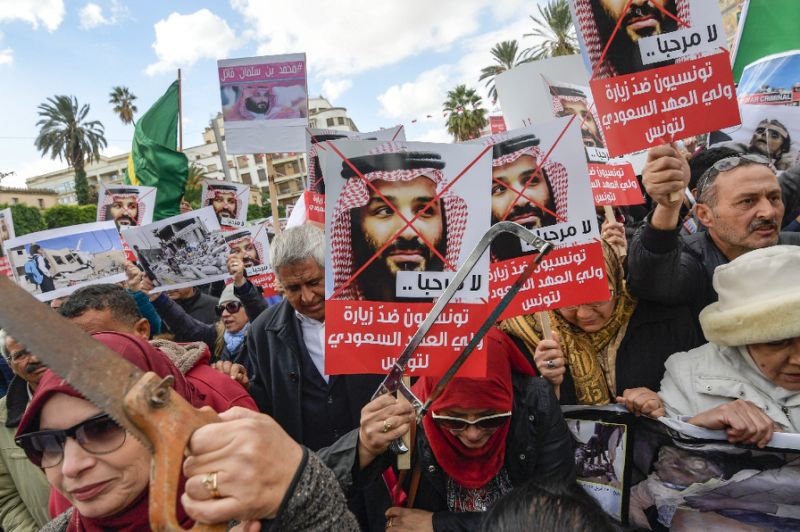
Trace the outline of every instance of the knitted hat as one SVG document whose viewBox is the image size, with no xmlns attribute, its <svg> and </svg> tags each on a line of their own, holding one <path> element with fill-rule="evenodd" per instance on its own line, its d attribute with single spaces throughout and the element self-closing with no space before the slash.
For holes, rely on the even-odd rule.
<svg viewBox="0 0 800 532">
<path fill-rule="evenodd" d="M 713 343 L 724 346 L 739 346 L 776 341 L 800 336 L 800 247 L 794 246 L 777 245 L 748 252 L 727 264 L 717 267 L 713 277 L 713 284 L 720 300 L 707 306 L 700 314 L 699 319 L 706 338 Z"/>
<path fill-rule="evenodd" d="M 225 287 L 220 296 L 218 303 L 220 305 L 233 301 L 241 303 L 241 301 L 234 293 L 234 284 L 230 283 Z"/>
</svg>

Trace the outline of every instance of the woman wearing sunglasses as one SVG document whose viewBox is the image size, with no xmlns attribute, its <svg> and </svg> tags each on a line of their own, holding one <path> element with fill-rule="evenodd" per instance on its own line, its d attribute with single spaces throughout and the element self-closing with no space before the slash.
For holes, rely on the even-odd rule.
<svg viewBox="0 0 800 532">
<path fill-rule="evenodd" d="M 689 349 L 699 342 L 698 334 L 691 321 L 688 309 L 655 304 L 634 298 L 628 291 L 624 281 L 624 268 L 621 260 L 607 243 L 602 241 L 610 299 L 549 311 L 554 333 L 552 340 L 543 340 L 540 326 L 535 315 L 520 316 L 504 321 L 500 326 L 522 347 L 533 353 L 539 373 L 550 382 L 559 395 L 561 404 L 601 405 L 617 402 L 623 403 L 634 412 L 655 415 L 661 413 L 651 410 L 659 407 L 649 390 L 657 390 L 665 371 L 664 363 L 671 354 Z"/>
<path fill-rule="evenodd" d="M 485 337 L 488 351 L 487 378 L 454 378 L 441 396 L 434 401 L 430 412 L 415 429 L 411 474 L 400 476 L 392 496 L 386 493 L 383 504 L 375 504 L 371 523 L 381 522 L 394 530 L 476 530 L 482 514 L 506 493 L 534 478 L 574 482 L 573 448 L 567 427 L 552 391 L 545 381 L 534 378 L 530 364 L 507 336 L 495 328 Z M 391 441 L 407 432 L 415 421 L 411 406 L 385 394 L 363 408 L 360 429 L 346 436 L 322 454 L 327 464 L 340 472 L 357 464 L 362 470 L 355 487 L 374 486 L 371 481 L 393 464 L 395 455 L 387 451 Z M 425 401 L 430 395 L 439 378 L 419 378 L 413 389 L 418 398 Z M 348 455 L 346 449 L 349 444 L 354 452 Z"/>
<path fill-rule="evenodd" d="M 233 283 L 228 285 L 223 291 L 216 306 L 216 312 L 219 319 L 216 324 L 210 325 L 197 320 L 184 311 L 182 307 L 162 293 L 153 297 L 153 304 L 161 317 L 178 340 L 205 342 L 211 349 L 215 360 L 229 361 L 248 366 L 245 340 L 250 324 L 266 307 L 266 303 L 255 288 L 244 276 L 244 264 L 241 256 L 233 253 L 228 260 L 228 268 L 233 278 Z M 235 294 L 240 291 L 244 294 L 241 299 Z"/>
</svg>

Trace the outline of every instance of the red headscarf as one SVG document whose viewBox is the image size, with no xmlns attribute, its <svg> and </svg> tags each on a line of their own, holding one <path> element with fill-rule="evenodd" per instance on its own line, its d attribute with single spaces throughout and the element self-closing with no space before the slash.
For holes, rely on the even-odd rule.
<svg viewBox="0 0 800 532">
<path fill-rule="evenodd" d="M 498 329 L 492 327 L 484 340 L 487 344 L 487 378 L 453 378 L 440 397 L 432 403 L 431 412 L 438 412 L 452 408 L 494 410 L 501 412 L 511 411 L 513 406 L 512 372 L 534 375 L 531 365 L 509 337 Z M 510 418 L 492 435 L 483 447 L 476 449 L 468 449 L 450 431 L 440 428 L 430 415 L 423 417 L 423 427 L 437 461 L 445 472 L 457 483 L 467 488 L 480 488 L 496 476 L 504 464 L 506 440 L 510 427 Z M 418 398 L 425 401 L 432 391 L 439 379 L 430 377 L 423 377 L 418 380 L 413 389 Z"/>
<path fill-rule="evenodd" d="M 170 375 L 174 378 L 173 387 L 176 392 L 197 408 L 204 405 L 197 395 L 174 364 L 160 351 L 141 339 L 132 335 L 114 332 L 101 332 L 91 335 L 96 339 L 144 371 L 151 371 L 162 377 Z M 133 505 L 113 516 L 101 518 L 89 518 L 82 516 L 74 509 L 68 525 L 68 531 L 92 531 L 111 530 L 128 531 L 149 530 L 148 501 L 148 492 L 146 488 Z M 59 376 L 49 369 L 42 377 L 36 390 L 20 422 L 17 433 L 20 435 L 38 430 L 41 409 L 56 392 L 79 398 L 86 399 Z M 178 504 L 178 518 L 184 525 L 191 524 L 182 507 Z M 179 482 L 179 496 L 183 491 L 184 477 Z"/>
</svg>

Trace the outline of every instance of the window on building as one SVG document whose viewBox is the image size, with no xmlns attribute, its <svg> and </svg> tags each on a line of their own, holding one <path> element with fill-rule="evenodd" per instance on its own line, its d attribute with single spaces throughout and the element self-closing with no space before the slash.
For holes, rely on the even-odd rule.
<svg viewBox="0 0 800 532">
<path fill-rule="evenodd" d="M 44 200 L 42 198 L 38 198 L 38 204 L 39 208 L 44 208 Z"/>
<path fill-rule="evenodd" d="M 249 166 L 249 162 L 247 156 L 242 155 L 244 156 L 238 156 L 236 160 L 239 167 L 245 167 Z"/>
<path fill-rule="evenodd" d="M 234 164 L 233 160 L 227 160 L 228 168 L 234 168 Z"/>
<path fill-rule="evenodd" d="M 251 174 L 248 172 L 244 173 L 242 173 L 241 176 L 242 181 L 246 184 L 252 184 L 251 178 Z"/>
<path fill-rule="evenodd" d="M 53 257 L 55 261 L 58 265 L 64 265 L 64 262 L 62 258 L 58 256 L 53 256 Z"/>
<path fill-rule="evenodd" d="M 260 181 L 266 181 L 267 179 L 267 174 L 265 170 L 263 169 L 258 169 L 257 172 L 258 177 Z"/>
<path fill-rule="evenodd" d="M 288 183 L 282 183 L 278 186 L 278 190 L 279 194 L 286 194 L 290 192 L 290 191 Z"/>
<path fill-rule="evenodd" d="M 345 118 L 343 117 L 338 117 L 337 119 L 337 123 L 340 125 L 345 125 Z"/>
<path fill-rule="evenodd" d="M 218 166 L 215 164 L 209 164 L 207 167 L 207 171 L 210 172 L 214 172 L 218 171 Z"/>
<path fill-rule="evenodd" d="M 311 128 L 316 128 L 317 126 L 317 120 L 315 119 L 309 119 L 309 124 Z M 313 113 L 317 110 L 315 110 L 311 112 Z"/>
<path fill-rule="evenodd" d="M 331 127 L 335 125 L 335 118 L 327 118 L 326 122 L 327 124 L 327 126 Z"/>
</svg>

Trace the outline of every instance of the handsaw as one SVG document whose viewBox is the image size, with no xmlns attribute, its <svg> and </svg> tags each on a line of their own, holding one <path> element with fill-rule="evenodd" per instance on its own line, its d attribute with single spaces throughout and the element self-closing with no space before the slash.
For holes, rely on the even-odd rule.
<svg viewBox="0 0 800 532">
<path fill-rule="evenodd" d="M 540 261 L 555 247 L 517 223 L 506 221 L 495 224 L 486 232 L 459 269 L 416 332 L 397 359 L 394 365 L 374 394 L 372 400 L 386 393 L 399 393 L 409 401 L 417 413 L 417 422 L 420 422 L 429 409 L 431 404 L 440 394 L 498 319 L 533 272 Z M 538 252 L 528 263 L 523 271 L 483 323 L 464 349 L 437 384 L 424 405 L 402 381 L 407 365 L 428 332 L 491 243 L 498 236 L 503 233 L 512 233 L 535 248 Z M 391 449 L 397 454 L 404 454 L 409 450 L 400 438 L 392 442 Z"/>
<path fill-rule="evenodd" d="M 0 299 L 3 303 L 0 312 L 0 327 L 99 408 L 105 412 L 149 449 L 152 455 L 149 490 L 149 517 L 152 530 L 161 531 L 183 530 L 177 519 L 175 509 L 184 451 L 193 432 L 199 427 L 220 420 L 215 413 L 195 409 L 171 388 L 172 377 L 163 379 L 153 372 L 144 372 L 101 343 L 94 340 L 77 326 L 34 298 L 3 275 L 0 279 Z M 204 532 L 227 530 L 227 523 L 215 525 L 196 524 L 191 530 Z"/>
</svg>

